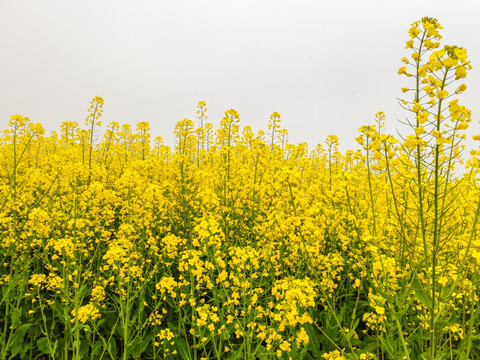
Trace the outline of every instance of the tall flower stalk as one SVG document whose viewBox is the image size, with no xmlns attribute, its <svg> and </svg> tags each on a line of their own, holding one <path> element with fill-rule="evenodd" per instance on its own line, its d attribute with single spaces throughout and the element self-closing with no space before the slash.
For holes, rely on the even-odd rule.
<svg viewBox="0 0 480 360">
<path fill-rule="evenodd" d="M 439 32 L 442 28 L 436 19 L 425 17 L 411 25 L 409 32 L 410 39 L 405 47 L 412 50 L 411 57 L 412 63 L 405 56 L 402 60 L 405 65 L 401 67 L 398 73 L 414 79 L 414 87 L 401 89 L 404 93 L 413 92 L 413 100 L 401 100 L 402 105 L 414 115 L 414 120 L 407 121 L 414 133 L 406 137 L 403 145 L 404 149 L 412 158 L 416 175 L 414 187 L 417 195 L 418 213 L 418 227 L 423 244 L 423 270 L 427 275 L 427 283 L 422 285 L 424 291 L 428 293 L 427 304 L 429 311 L 429 341 L 427 349 L 427 359 L 435 359 L 440 345 L 439 340 L 441 329 L 437 322 L 443 310 L 440 295 L 443 286 L 439 283 L 439 260 L 445 256 L 451 236 L 443 231 L 445 221 L 451 211 L 451 204 L 457 190 L 451 181 L 452 174 L 455 165 L 460 159 L 461 152 L 460 143 L 465 137 L 461 132 L 467 128 L 470 121 L 470 111 L 457 103 L 459 99 L 452 99 L 453 95 L 463 92 L 467 87 L 462 83 L 453 91 L 455 82 L 464 78 L 471 67 L 467 59 L 466 49 L 455 46 L 440 47 L 441 36 Z"/>
</svg>

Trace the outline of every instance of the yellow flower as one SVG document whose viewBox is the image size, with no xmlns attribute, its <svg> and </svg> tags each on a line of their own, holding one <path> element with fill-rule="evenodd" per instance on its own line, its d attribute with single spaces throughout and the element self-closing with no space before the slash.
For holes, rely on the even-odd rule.
<svg viewBox="0 0 480 360">
<path fill-rule="evenodd" d="M 377 314 L 381 315 L 385 314 L 385 312 L 384 308 L 379 306 L 375 306 L 375 311 L 376 309 Z"/>
<path fill-rule="evenodd" d="M 70 321 L 73 323 L 77 318 L 79 322 L 84 323 L 89 320 L 92 321 L 97 319 L 101 317 L 101 315 L 98 309 L 91 303 L 88 304 L 83 306 L 82 306 L 76 311 L 75 309 L 71 311 L 71 313 L 73 317 Z M 78 313 L 76 316 L 76 312 Z"/>
<path fill-rule="evenodd" d="M 419 136 L 426 133 L 426 132 L 423 126 L 420 126 L 416 128 L 415 129 L 416 136 Z"/>
<path fill-rule="evenodd" d="M 456 95 L 457 94 L 465 91 L 467 87 L 465 84 L 461 84 L 455 91 Z"/>
<path fill-rule="evenodd" d="M 308 335 L 303 327 L 302 327 L 296 337 L 297 346 L 299 347 L 303 345 L 304 346 L 308 345 L 309 339 Z"/>
<path fill-rule="evenodd" d="M 437 90 L 437 94 L 436 92 L 438 98 L 441 99 L 442 99 L 448 96 L 448 91 L 444 90 L 439 90 L 438 92 Z"/>
<path fill-rule="evenodd" d="M 291 345 L 288 341 L 284 341 L 280 344 L 279 348 L 283 351 L 286 352 L 290 352 L 291 350 Z"/>
<path fill-rule="evenodd" d="M 340 351 L 336 350 L 333 350 L 333 351 L 323 354 L 322 357 L 327 360 L 345 360 L 345 356 L 341 355 Z"/>
<path fill-rule="evenodd" d="M 30 285 L 37 286 L 41 286 L 46 282 L 47 278 L 45 274 L 33 274 L 29 280 L 28 282 Z"/>
</svg>

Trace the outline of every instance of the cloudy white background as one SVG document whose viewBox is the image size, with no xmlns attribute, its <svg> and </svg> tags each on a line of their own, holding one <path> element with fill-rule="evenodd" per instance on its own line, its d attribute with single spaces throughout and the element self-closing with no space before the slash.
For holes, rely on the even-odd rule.
<svg viewBox="0 0 480 360">
<path fill-rule="evenodd" d="M 217 126 L 226 109 L 234 108 L 239 111 L 242 124 L 251 126 L 255 130 L 267 128 L 269 115 L 274 111 L 281 112 L 283 128 L 288 128 L 291 142 L 306 141 L 312 146 L 323 141 L 328 134 L 338 134 L 343 149 L 356 147 L 354 140 L 361 125 L 372 123 L 377 110 L 386 112 L 389 131 L 402 126 L 396 121 L 408 115 L 399 106 L 396 98 L 402 96 L 400 88 L 409 85 L 408 78 L 396 75 L 402 57 L 409 54 L 404 48 L 410 24 L 424 16 L 436 17 L 443 26 L 444 43 L 466 47 L 474 69 L 467 76 L 468 89 L 460 101 L 474 112 L 470 134 L 480 132 L 480 1 L 405 0 L 401 1 L 369 0 L 310 0 L 169 0 L 86 0 L 80 1 L 54 0 L 0 0 L 0 128 L 4 129 L 11 114 L 21 114 L 43 124 L 47 131 L 58 130 L 62 121 L 76 121 L 83 126 L 89 102 L 97 94 L 105 99 L 103 122 L 115 121 L 134 125 L 142 120 L 150 122 L 153 136 L 162 135 L 169 146 L 174 144 L 173 130 L 176 122 L 185 118 L 195 119 L 196 104 L 202 99 L 207 103 L 209 120 Z"/>
</svg>

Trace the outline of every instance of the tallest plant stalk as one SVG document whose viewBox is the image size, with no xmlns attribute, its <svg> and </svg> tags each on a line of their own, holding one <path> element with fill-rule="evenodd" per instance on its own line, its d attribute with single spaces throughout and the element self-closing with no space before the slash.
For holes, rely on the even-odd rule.
<svg viewBox="0 0 480 360">
<path fill-rule="evenodd" d="M 438 282 L 439 272 L 445 270 L 439 266 L 439 260 L 445 256 L 445 246 L 451 239 L 449 234 L 442 235 L 442 224 L 457 191 L 450 179 L 451 170 L 460 157 L 459 143 L 464 137 L 457 133 L 467 128 L 470 121 L 470 112 L 462 106 L 457 105 L 458 100 L 451 100 L 448 104 L 448 115 L 443 115 L 446 111 L 445 100 L 451 96 L 448 90 L 452 83 L 466 76 L 466 71 L 471 68 L 467 59 L 466 50 L 453 46 L 446 46 L 439 50 L 441 36 L 438 31 L 441 27 L 436 19 L 426 17 L 413 24 L 409 31 L 411 39 L 405 47 L 413 49 L 412 58 L 415 64 L 409 64 L 409 60 L 405 57 L 401 60 L 414 68 L 415 74 L 407 73 L 407 67 L 403 66 L 398 73 L 410 77 L 415 76 L 414 102 L 402 101 L 405 108 L 415 114 L 415 122 L 408 122 L 415 134 L 407 137 L 403 147 L 408 154 L 414 151 L 413 157 L 416 175 L 416 191 L 418 198 L 418 221 L 412 233 L 420 231 L 423 244 L 423 264 L 414 259 L 410 263 L 414 264 L 419 271 L 427 275 L 421 289 L 417 290 L 429 295 L 425 304 L 428 311 L 428 322 L 424 323 L 424 328 L 429 329 L 426 355 L 428 359 L 436 359 L 439 349 L 442 329 L 437 320 L 442 319 L 444 309 L 440 300 L 442 285 Z M 455 92 L 455 95 L 465 90 L 466 85 L 460 85 Z M 448 118 L 453 126 L 444 123 Z M 402 92 L 408 92 L 410 88 L 403 88 Z M 421 61 L 429 54 L 428 61 Z M 419 276 L 417 284 L 423 284 Z M 432 209 L 427 204 L 433 204 Z"/>
<path fill-rule="evenodd" d="M 444 208 L 439 209 L 439 189 L 440 185 L 439 183 L 440 179 L 439 178 L 442 164 L 440 162 L 441 142 L 437 140 L 435 146 L 434 182 L 434 218 L 433 241 L 433 246 L 431 251 L 432 281 L 431 297 L 432 305 L 430 311 L 431 345 L 432 343 L 432 358 L 435 358 L 436 344 L 435 314 L 436 306 L 437 276 L 436 272 L 437 262 L 437 254 L 439 250 L 440 230 L 439 224 L 440 222 L 440 209 L 443 213 Z M 439 98 L 438 107 L 436 118 L 436 130 L 440 135 L 441 127 L 441 115 L 443 98 Z M 440 91 L 444 91 L 448 70 L 446 68 L 443 78 Z"/>
<path fill-rule="evenodd" d="M 419 216 L 421 236 L 422 238 L 424 250 L 425 265 L 428 269 L 429 263 L 428 253 L 427 250 L 428 248 L 426 238 L 426 234 L 424 214 L 423 208 L 424 208 L 423 196 L 422 179 L 422 152 L 420 142 L 417 142 L 416 147 L 416 168 L 418 187 L 419 209 Z M 419 73 L 420 67 L 420 62 L 421 58 L 418 56 L 415 63 L 416 69 L 416 78 L 415 99 L 414 103 L 419 105 L 420 99 L 420 77 Z M 424 31 L 421 38 L 418 50 L 418 54 L 422 53 L 423 43 L 425 39 L 426 31 Z M 420 128 L 419 109 L 416 109 L 416 128 Z"/>
</svg>

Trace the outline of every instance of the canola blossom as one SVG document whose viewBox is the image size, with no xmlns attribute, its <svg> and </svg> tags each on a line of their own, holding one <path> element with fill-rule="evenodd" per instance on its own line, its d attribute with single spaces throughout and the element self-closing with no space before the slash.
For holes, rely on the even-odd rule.
<svg viewBox="0 0 480 360">
<path fill-rule="evenodd" d="M 249 126 L 242 127 L 238 110 L 227 110 L 217 130 L 208 121 L 206 102 L 198 102 L 196 123 L 188 118 L 178 122 L 175 128 L 176 146 L 165 146 L 161 137 L 152 138 L 147 121 L 135 125 L 109 123 L 98 140 L 104 101 L 96 95 L 91 102 L 85 123 L 63 122 L 59 131 L 46 135 L 42 126 L 21 115 L 13 115 L 0 137 L 0 359 L 378 359 L 480 359 L 479 285 L 480 237 L 477 232 L 480 209 L 480 150 L 463 151 L 472 113 L 457 98 L 468 88 L 461 82 L 472 68 L 464 48 L 441 44 L 439 21 L 426 17 L 412 24 L 398 74 L 406 77 L 400 102 L 408 114 L 406 138 L 385 133 L 386 116 L 381 112 L 359 129 L 358 148 L 340 153 L 338 136 L 328 135 L 323 143 L 310 150 L 306 143 L 291 144 L 278 112 L 271 113 L 267 130 L 254 133 Z M 467 169 L 459 173 L 459 164 Z"/>
</svg>

